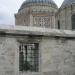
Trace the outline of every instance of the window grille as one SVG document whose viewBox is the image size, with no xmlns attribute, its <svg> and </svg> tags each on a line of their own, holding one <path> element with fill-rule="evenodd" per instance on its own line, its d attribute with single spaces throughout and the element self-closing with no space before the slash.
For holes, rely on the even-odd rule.
<svg viewBox="0 0 75 75">
<path fill-rule="evenodd" d="M 34 26 L 37 26 L 48 27 L 50 26 L 50 18 L 45 16 L 40 16 L 42 17 L 36 16 L 38 17 L 34 17 Z"/>
<path fill-rule="evenodd" d="M 19 70 L 22 71 L 29 71 L 34 72 L 32 71 L 37 72 L 39 71 L 39 48 L 38 50 L 39 44 L 38 43 L 34 43 L 28 44 L 20 43 L 19 48 Z"/>
</svg>

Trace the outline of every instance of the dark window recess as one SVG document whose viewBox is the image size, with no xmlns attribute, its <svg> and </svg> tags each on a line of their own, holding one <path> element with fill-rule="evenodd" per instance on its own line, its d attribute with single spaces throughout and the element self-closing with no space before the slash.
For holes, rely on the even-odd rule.
<svg viewBox="0 0 75 75">
<path fill-rule="evenodd" d="M 37 43 L 27 44 L 21 43 L 19 47 L 19 70 L 21 71 L 25 71 L 38 72 L 39 70 L 39 51 L 38 47 L 39 49 L 39 44 Z"/>
<path fill-rule="evenodd" d="M 72 30 L 75 30 L 75 14 L 73 14 L 72 17 Z"/>
<path fill-rule="evenodd" d="M 58 19 L 58 29 L 60 29 L 60 21 Z"/>
</svg>

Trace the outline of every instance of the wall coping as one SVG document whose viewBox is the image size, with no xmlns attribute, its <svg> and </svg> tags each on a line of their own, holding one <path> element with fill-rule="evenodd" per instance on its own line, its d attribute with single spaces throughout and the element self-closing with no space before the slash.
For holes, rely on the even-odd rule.
<svg viewBox="0 0 75 75">
<path fill-rule="evenodd" d="M 65 37 L 73 37 L 74 39 L 75 35 L 75 31 L 69 30 L 62 30 L 54 29 L 46 28 L 38 27 L 24 26 L 20 26 L 6 25 L 0 25 L 0 34 L 4 33 L 7 34 L 12 34 L 10 35 L 14 34 L 17 35 L 15 34 L 22 35 L 35 35 L 40 36 L 38 35 L 47 36 L 52 36 Z"/>
</svg>

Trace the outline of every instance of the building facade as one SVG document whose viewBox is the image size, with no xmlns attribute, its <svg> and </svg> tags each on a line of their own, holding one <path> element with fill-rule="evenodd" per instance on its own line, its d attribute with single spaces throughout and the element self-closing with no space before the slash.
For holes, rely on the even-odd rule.
<svg viewBox="0 0 75 75">
<path fill-rule="evenodd" d="M 65 0 L 59 9 L 53 0 L 26 0 L 22 5 L 19 10 L 18 13 L 15 14 L 15 26 L 0 26 L 0 75 L 75 75 L 75 30 L 74 32 L 75 26 L 74 27 L 75 22 L 75 13 L 74 9 L 75 5 L 75 1 L 73 0 Z"/>
<path fill-rule="evenodd" d="M 46 28 L 44 27 L 49 28 L 55 28 L 55 15 L 58 9 L 56 4 L 51 0 L 45 0 L 47 1 L 42 0 L 38 1 L 40 0 L 28 0 L 24 2 L 18 12 L 15 16 L 16 20 L 16 25 L 32 26 L 41 27 L 43 27 Z"/>
<path fill-rule="evenodd" d="M 74 30 L 75 29 L 75 26 L 74 25 L 75 25 L 75 1 L 74 0 L 64 0 L 64 1 L 59 9 L 59 11 L 58 11 L 58 17 L 57 17 L 58 19 L 57 19 L 57 24 L 59 26 L 60 23 L 60 29 L 65 29 L 65 30 Z M 59 27 L 58 28 L 59 28 Z"/>
<path fill-rule="evenodd" d="M 39 0 L 41 1 L 37 0 L 27 0 L 29 1 L 25 1 L 20 8 L 17 14 L 15 14 L 15 18 L 17 19 L 15 21 L 17 26 L 18 25 L 30 26 L 28 25 L 33 26 L 46 28 L 44 27 L 52 29 L 51 28 L 57 29 L 70 30 L 74 30 L 75 28 L 74 24 L 75 26 L 75 1 L 73 0 L 69 1 L 71 0 L 64 0 L 64 1 L 59 9 L 58 8 L 56 4 L 51 0 L 45 0 L 47 1 Z"/>
</svg>

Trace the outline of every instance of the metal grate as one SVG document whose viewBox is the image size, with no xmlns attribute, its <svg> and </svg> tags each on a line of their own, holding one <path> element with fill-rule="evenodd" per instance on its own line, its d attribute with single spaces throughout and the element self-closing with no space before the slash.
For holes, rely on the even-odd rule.
<svg viewBox="0 0 75 75">
<path fill-rule="evenodd" d="M 38 50 L 39 44 L 37 43 L 32 43 L 28 44 L 20 43 L 19 50 L 19 70 L 22 71 L 29 71 L 34 72 L 32 71 L 37 72 L 39 71 L 39 48 Z"/>
</svg>

